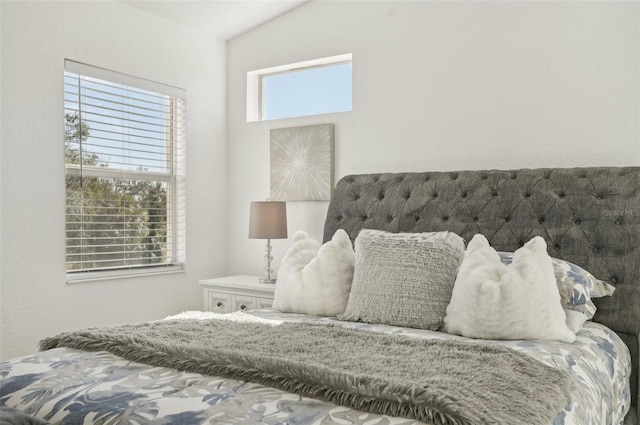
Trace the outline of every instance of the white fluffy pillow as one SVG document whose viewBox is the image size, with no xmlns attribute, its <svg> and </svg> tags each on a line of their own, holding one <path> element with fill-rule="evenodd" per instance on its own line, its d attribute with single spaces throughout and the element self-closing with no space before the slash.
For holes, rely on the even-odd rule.
<svg viewBox="0 0 640 425">
<path fill-rule="evenodd" d="M 536 236 L 514 253 L 512 264 L 506 265 L 502 264 L 499 256 L 483 235 L 477 234 L 468 245 L 456 279 L 451 299 L 446 311 L 444 330 L 449 333 L 475 338 L 492 339 L 528 339 L 559 340 L 565 342 L 573 342 L 576 336 L 566 325 L 566 316 L 561 304 L 551 259 L 547 253 L 544 239 Z"/>
<path fill-rule="evenodd" d="M 293 243 L 283 258 L 279 269 L 274 298 L 273 308 L 285 312 L 301 313 L 324 316 L 335 316 L 344 312 L 346 307 L 353 278 L 355 255 L 350 238 L 344 230 L 340 229 L 334 235 L 331 240 L 321 246 L 318 242 L 312 239 L 304 232 L 297 232 L 293 238 Z"/>
</svg>

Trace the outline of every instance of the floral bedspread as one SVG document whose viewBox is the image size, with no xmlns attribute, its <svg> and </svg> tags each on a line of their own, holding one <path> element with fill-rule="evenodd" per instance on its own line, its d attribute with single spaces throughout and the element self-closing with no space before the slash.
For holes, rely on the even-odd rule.
<svg viewBox="0 0 640 425">
<path fill-rule="evenodd" d="M 0 363 L 0 403 L 53 423 L 72 424 L 266 424 L 326 425 L 331 424 L 360 425 L 414 425 L 420 423 L 412 420 L 367 413 L 300 396 L 257 384 L 145 365 L 129 361 L 106 352 L 87 352 L 65 348 L 59 348 Z M 578 382 L 579 390 L 561 413 L 553 420 L 553 425 L 622 424 L 630 403 L 629 377 L 631 372 L 630 354 L 626 346 L 614 332 L 597 323 L 587 322 L 573 344 L 547 341 L 484 341 L 479 343 L 501 344 L 526 353 L 547 364 L 566 370 Z M 261 310 L 248 313 L 265 319 L 339 323 L 343 326 L 419 338 L 462 338 L 442 333 L 415 329 L 339 321 L 335 319 L 284 313 L 270 310 Z M 206 317 L 206 314 L 185 313 L 183 317 Z"/>
</svg>

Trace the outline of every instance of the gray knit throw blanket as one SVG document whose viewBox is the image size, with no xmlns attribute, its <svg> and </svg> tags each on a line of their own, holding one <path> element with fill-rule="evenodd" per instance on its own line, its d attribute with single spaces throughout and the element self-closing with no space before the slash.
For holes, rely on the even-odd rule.
<svg viewBox="0 0 640 425">
<path fill-rule="evenodd" d="M 62 346 L 91 351 L 107 351 L 130 360 L 152 365 L 255 382 L 302 395 L 369 412 L 409 418 L 435 425 L 492 424 L 526 425 L 549 424 L 567 403 L 575 385 L 567 373 L 551 368 L 528 356 L 508 348 L 465 341 L 440 339 L 426 340 L 344 328 L 340 326 L 289 322 L 276 325 L 214 319 L 210 320 L 172 320 L 103 328 L 95 328 L 62 334 L 41 341 L 40 348 L 44 350 Z"/>
</svg>

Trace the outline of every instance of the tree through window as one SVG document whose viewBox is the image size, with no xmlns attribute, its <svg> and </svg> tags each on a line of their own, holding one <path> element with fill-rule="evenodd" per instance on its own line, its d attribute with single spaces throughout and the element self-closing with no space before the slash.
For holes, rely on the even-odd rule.
<svg viewBox="0 0 640 425">
<path fill-rule="evenodd" d="M 162 267 L 182 268 L 184 264 L 185 229 L 184 216 L 184 123 L 185 95 L 183 90 L 70 61 L 65 61 L 65 159 L 66 181 L 66 267 L 69 280 L 81 278 L 154 271 Z"/>
</svg>

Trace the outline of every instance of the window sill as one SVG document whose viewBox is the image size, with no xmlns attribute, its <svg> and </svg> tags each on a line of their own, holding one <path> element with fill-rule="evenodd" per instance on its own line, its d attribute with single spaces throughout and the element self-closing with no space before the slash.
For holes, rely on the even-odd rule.
<svg viewBox="0 0 640 425">
<path fill-rule="evenodd" d="M 99 271 L 76 273 L 71 273 L 66 275 L 66 282 L 68 284 L 99 281 L 149 276 L 186 272 L 186 266 L 182 264 L 159 267 L 148 267 L 136 269 L 119 270 Z"/>
</svg>

